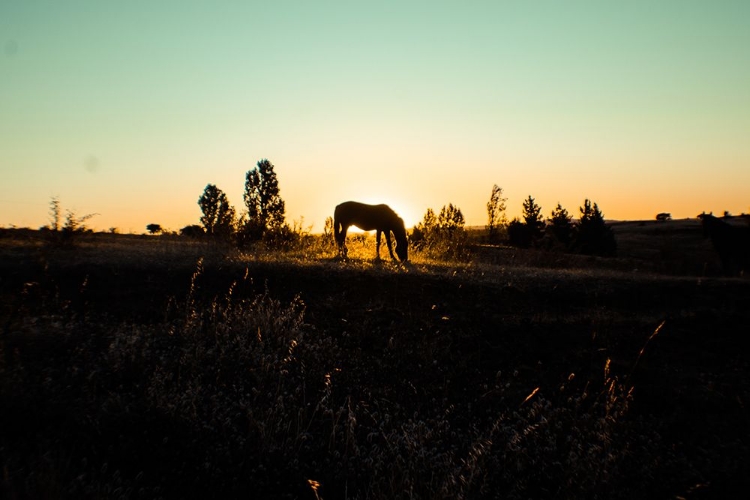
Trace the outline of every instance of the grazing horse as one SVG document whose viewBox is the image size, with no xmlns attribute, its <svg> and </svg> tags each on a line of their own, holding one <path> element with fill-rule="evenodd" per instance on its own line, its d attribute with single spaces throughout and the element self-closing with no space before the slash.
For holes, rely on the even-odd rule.
<svg viewBox="0 0 750 500">
<path fill-rule="evenodd" d="M 704 213 L 698 216 L 701 220 L 705 237 L 710 237 L 711 241 L 721 260 L 725 275 L 735 275 L 750 271 L 750 228 L 734 226 L 711 215 Z"/>
<path fill-rule="evenodd" d="M 341 256 L 346 257 L 347 251 L 345 243 L 347 230 L 352 225 L 366 231 L 376 230 L 376 258 L 380 260 L 380 249 L 381 233 L 385 234 L 386 241 L 388 250 L 392 259 L 397 260 L 393 252 L 390 235 L 391 231 L 396 241 L 396 253 L 401 262 L 405 262 L 408 258 L 408 247 L 405 227 L 402 219 L 386 204 L 371 205 L 350 201 L 337 205 L 334 212 L 334 235 Z"/>
</svg>

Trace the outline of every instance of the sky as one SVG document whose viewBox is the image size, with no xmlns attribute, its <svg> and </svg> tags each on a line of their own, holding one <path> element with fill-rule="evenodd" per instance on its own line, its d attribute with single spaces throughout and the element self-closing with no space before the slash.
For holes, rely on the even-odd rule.
<svg viewBox="0 0 750 500">
<path fill-rule="evenodd" d="M 661 211 L 680 219 L 706 212 L 750 213 L 750 2 L 725 0 L 599 1 L 356 1 L 161 1 L 0 0 L 0 227 L 38 227 L 48 224 L 51 198 L 78 215 L 97 214 L 87 222 L 93 229 L 142 233 L 150 222 L 172 230 L 200 222 L 198 199 L 208 183 L 217 185 L 241 213 L 246 172 L 264 158 L 274 163 L 288 222 L 297 221 L 319 233 L 337 203 L 348 200 L 390 204 L 412 227 L 427 211 L 452 203 L 461 209 L 468 225 L 485 225 L 487 203 L 494 183 L 503 188 L 509 218 L 520 215 L 523 200 L 532 195 L 547 217 L 559 202 L 575 217 L 586 198 L 596 202 L 609 220 L 651 220 Z"/>
</svg>

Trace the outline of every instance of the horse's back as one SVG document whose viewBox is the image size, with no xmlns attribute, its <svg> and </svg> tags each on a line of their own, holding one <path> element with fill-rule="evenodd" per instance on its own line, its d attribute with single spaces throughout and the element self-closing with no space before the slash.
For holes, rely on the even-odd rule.
<svg viewBox="0 0 750 500">
<path fill-rule="evenodd" d="M 352 201 L 348 201 L 337 205 L 334 211 L 334 220 L 344 225 L 354 225 L 364 230 L 383 229 L 389 227 L 396 216 L 395 212 L 386 204 L 373 205 Z"/>
<path fill-rule="evenodd" d="M 388 212 L 394 213 L 387 204 L 378 204 L 374 205 L 353 201 L 347 201 L 343 202 L 336 206 L 335 212 L 363 212 L 367 211 Z"/>
</svg>

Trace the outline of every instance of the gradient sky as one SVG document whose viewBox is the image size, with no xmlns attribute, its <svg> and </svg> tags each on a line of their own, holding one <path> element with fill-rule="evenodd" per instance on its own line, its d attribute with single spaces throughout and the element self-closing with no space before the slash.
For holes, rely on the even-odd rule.
<svg viewBox="0 0 750 500">
<path fill-rule="evenodd" d="M 597 202 L 607 219 L 651 219 L 659 212 L 671 212 L 674 218 L 693 217 L 702 211 L 750 213 L 750 2 L 746 1 L 355 1 L 82 1 L 0 0 L 0 226 L 38 227 L 48 223 L 48 203 L 53 196 L 80 215 L 97 212 L 89 227 L 141 233 L 149 222 L 174 230 L 199 221 L 198 199 L 207 183 L 217 184 L 241 212 L 245 173 L 264 157 L 274 163 L 290 222 L 301 217 L 318 232 L 336 204 L 347 199 L 389 203 L 413 226 L 427 210 L 451 203 L 461 207 L 469 225 L 483 225 L 493 183 L 504 188 L 510 218 L 520 213 L 522 200 L 532 194 L 547 217 L 558 202 L 576 216 L 585 197 Z"/>
</svg>

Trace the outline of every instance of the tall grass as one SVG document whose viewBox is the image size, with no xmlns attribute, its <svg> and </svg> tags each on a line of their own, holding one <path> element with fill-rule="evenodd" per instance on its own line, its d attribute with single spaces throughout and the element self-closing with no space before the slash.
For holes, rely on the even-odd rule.
<svg viewBox="0 0 750 500">
<path fill-rule="evenodd" d="M 305 305 L 299 296 L 284 304 L 267 292 L 243 297 L 249 275 L 240 276 L 222 296 L 205 297 L 200 286 L 206 272 L 199 261 L 184 299 L 171 301 L 163 320 L 146 324 L 111 320 L 104 316 L 64 314 L 64 305 L 24 319 L 12 338 L 3 342 L 0 369 L 0 424 L 6 433 L 0 445 L 3 466 L 2 491 L 6 497 L 153 498 L 245 496 L 372 499 L 399 498 L 624 498 L 636 496 L 649 486 L 658 436 L 639 422 L 627 419 L 632 393 L 606 366 L 601 380 L 578 384 L 573 376 L 559 388 L 528 391 L 519 376 L 498 374 L 458 396 L 450 379 L 462 377 L 457 367 L 424 366 L 412 349 L 391 350 L 381 358 L 359 357 L 340 333 L 319 330 L 305 320 Z M 433 387 L 415 386 L 433 378 Z"/>
</svg>

